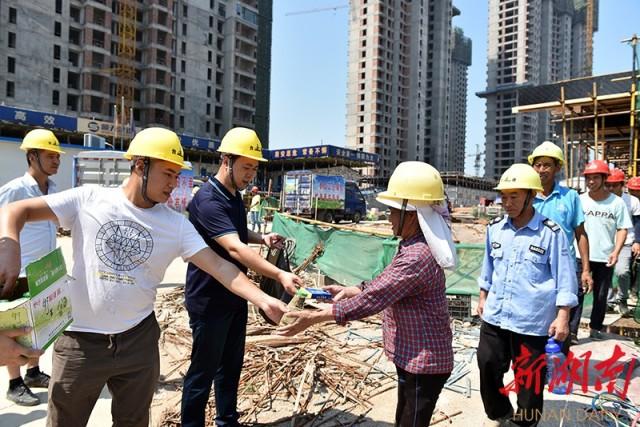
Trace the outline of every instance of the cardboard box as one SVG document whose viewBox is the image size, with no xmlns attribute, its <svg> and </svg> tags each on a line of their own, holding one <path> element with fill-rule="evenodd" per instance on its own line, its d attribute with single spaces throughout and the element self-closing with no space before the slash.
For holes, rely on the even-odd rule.
<svg viewBox="0 0 640 427">
<path fill-rule="evenodd" d="M 26 268 L 26 278 L 20 278 L 11 299 L 0 301 L 0 329 L 10 329 L 28 326 L 32 328 L 31 333 L 17 338 L 18 342 L 27 347 L 38 349 L 46 349 L 69 325 L 72 321 L 72 314 L 68 286 L 74 279 L 67 275 L 66 267 L 61 249 L 58 248 L 43 257 L 29 264 Z"/>
</svg>

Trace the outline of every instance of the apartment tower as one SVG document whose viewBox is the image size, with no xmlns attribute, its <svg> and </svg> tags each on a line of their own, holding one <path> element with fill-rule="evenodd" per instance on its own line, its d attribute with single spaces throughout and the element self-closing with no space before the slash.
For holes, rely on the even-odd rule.
<svg viewBox="0 0 640 427">
<path fill-rule="evenodd" d="M 517 88 L 526 85 L 538 85 L 590 75 L 592 54 L 591 43 L 592 35 L 597 29 L 597 0 L 489 0 L 487 89 L 477 95 L 486 99 L 485 177 L 497 179 L 514 162 L 524 162 L 535 146 L 545 140 L 558 140 L 546 112 L 512 115 L 512 108 L 518 104 Z M 593 10 L 593 15 L 587 16 L 589 10 Z"/>
<path fill-rule="evenodd" d="M 155 125 L 169 127 L 179 133 L 218 139 L 232 126 L 255 127 L 267 147 L 268 133 L 272 0 L 5 0 L 0 4 L 0 101 L 8 105 L 107 121 L 114 121 L 114 106 L 120 108 L 123 94 L 128 94 L 125 109 L 127 121 L 132 114 L 137 128 Z"/>
<path fill-rule="evenodd" d="M 349 148 L 379 154 L 382 160 L 376 168 L 365 171 L 377 185 L 384 185 L 398 163 L 409 160 L 426 161 L 441 170 L 447 170 L 455 164 L 451 156 L 450 115 L 452 106 L 450 102 L 453 46 L 452 17 L 458 13 L 449 0 L 352 0 L 350 4 L 349 53 L 347 103 L 346 144 Z"/>
</svg>

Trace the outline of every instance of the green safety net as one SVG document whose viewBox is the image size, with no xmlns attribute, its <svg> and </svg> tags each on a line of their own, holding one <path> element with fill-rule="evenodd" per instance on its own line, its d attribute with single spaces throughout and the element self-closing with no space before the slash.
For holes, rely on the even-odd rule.
<svg viewBox="0 0 640 427">
<path fill-rule="evenodd" d="M 298 265 L 306 259 L 321 240 L 324 245 L 324 252 L 315 262 L 322 273 L 345 285 L 358 285 L 360 282 L 373 279 L 390 263 L 397 250 L 399 240 L 370 234 L 313 225 L 276 214 L 273 223 L 273 231 L 296 241 L 296 245 L 292 260 L 293 264 Z M 460 244 L 456 246 L 459 260 L 457 268 L 453 271 L 447 271 L 447 294 L 478 295 L 477 277 L 480 273 L 484 251 L 484 245 Z"/>
<path fill-rule="evenodd" d="M 272 231 L 281 235 L 295 240 L 296 244 L 291 262 L 296 265 L 301 264 L 309 256 L 320 241 L 324 243 L 324 250 L 321 256 L 316 259 L 315 263 L 321 272 L 339 283 L 350 286 L 358 285 L 363 281 L 371 280 L 383 271 L 386 266 L 390 263 L 397 250 L 398 240 L 391 238 L 386 238 L 363 233 L 327 227 L 321 227 L 303 222 L 299 222 L 276 213 L 274 217 Z"/>
</svg>

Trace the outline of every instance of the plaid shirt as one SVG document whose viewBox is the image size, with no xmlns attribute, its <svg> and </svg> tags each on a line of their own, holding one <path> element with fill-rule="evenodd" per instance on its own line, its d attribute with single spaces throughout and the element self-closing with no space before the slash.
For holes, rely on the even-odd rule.
<svg viewBox="0 0 640 427">
<path fill-rule="evenodd" d="M 443 271 L 434 258 L 422 233 L 401 242 L 398 251 L 391 264 L 375 279 L 363 286 L 363 292 L 352 298 L 338 302 L 333 305 L 333 315 L 337 323 L 343 324 L 349 321 L 363 318 L 384 310 L 383 323 L 383 336 L 385 352 L 388 358 L 397 366 L 406 371 L 416 374 L 436 374 L 449 373 L 453 368 L 452 336 L 445 292 L 445 277 Z"/>
</svg>

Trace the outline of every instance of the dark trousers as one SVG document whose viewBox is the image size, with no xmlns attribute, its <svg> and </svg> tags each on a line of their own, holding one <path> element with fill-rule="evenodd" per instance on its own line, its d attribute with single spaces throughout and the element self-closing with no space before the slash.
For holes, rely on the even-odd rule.
<svg viewBox="0 0 640 427">
<path fill-rule="evenodd" d="M 216 413 L 215 423 L 219 426 L 238 426 L 237 398 L 239 381 L 243 363 L 247 317 L 247 307 L 234 310 L 226 310 L 222 308 L 216 312 L 205 315 L 189 313 L 193 339 L 193 343 L 190 366 L 185 376 L 182 398 L 182 427 L 205 426 L 205 410 L 213 382 L 215 391 Z"/>
<path fill-rule="evenodd" d="M 479 345 L 477 351 L 477 357 L 480 374 L 480 385 L 481 395 L 485 411 L 488 417 L 493 420 L 508 416 L 513 410 L 509 398 L 499 391 L 504 386 L 503 379 L 504 375 L 509 369 L 510 365 L 521 353 L 521 345 L 525 346 L 531 354 L 529 361 L 520 366 L 525 369 L 541 355 L 545 353 L 546 336 L 533 336 L 518 334 L 484 322 L 481 325 Z M 518 410 L 513 416 L 512 421 L 516 424 L 526 426 L 535 425 L 541 417 L 543 408 L 543 391 L 546 368 L 540 370 L 541 387 L 536 394 L 535 382 L 528 388 L 522 385 L 517 394 L 517 402 Z"/>
<path fill-rule="evenodd" d="M 111 335 L 81 332 L 64 332 L 56 341 L 54 345 L 52 375 L 49 386 L 49 393 L 47 427 L 82 427 L 86 426 L 94 406 L 105 384 L 112 395 L 111 413 L 114 427 L 147 427 L 149 423 L 149 410 L 159 377 L 160 365 L 158 345 L 160 331 L 154 313 L 132 328 L 122 333 Z"/>
<path fill-rule="evenodd" d="M 429 425 L 439 395 L 451 373 L 441 374 L 416 374 L 410 373 L 396 366 L 398 378 L 398 402 L 396 410 L 395 422 L 395 426 L 400 427 L 421 427 Z"/>
<path fill-rule="evenodd" d="M 605 262 L 595 262 L 591 261 L 590 265 L 593 281 L 593 303 L 590 321 L 590 328 L 598 330 L 602 329 L 607 306 L 607 297 L 609 289 L 611 286 L 614 269 L 613 267 L 607 267 Z M 580 319 L 582 315 L 584 295 L 581 293 L 579 296 L 579 305 L 571 310 L 570 329 L 572 333 L 577 333 L 579 326 Z"/>
</svg>

